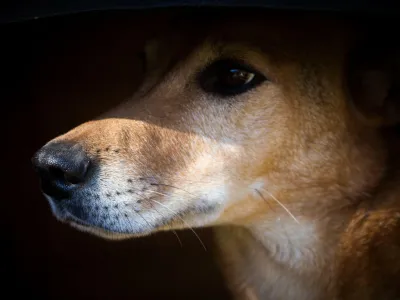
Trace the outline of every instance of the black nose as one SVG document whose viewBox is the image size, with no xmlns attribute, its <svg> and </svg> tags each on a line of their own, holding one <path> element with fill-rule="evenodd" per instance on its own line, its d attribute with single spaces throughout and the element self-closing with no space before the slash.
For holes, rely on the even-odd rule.
<svg viewBox="0 0 400 300">
<path fill-rule="evenodd" d="M 63 199 L 68 198 L 73 191 L 86 182 L 88 176 L 88 172 L 90 164 L 90 160 L 83 148 L 78 144 L 74 144 L 59 142 L 55 142 L 47 145 L 40 149 L 33 157 L 32 162 L 41 179 L 42 188 L 43 192 L 57 199 Z"/>
</svg>

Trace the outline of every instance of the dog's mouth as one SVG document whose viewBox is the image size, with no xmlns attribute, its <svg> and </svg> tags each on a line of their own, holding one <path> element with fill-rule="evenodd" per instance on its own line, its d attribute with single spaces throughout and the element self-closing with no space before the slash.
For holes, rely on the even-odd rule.
<svg viewBox="0 0 400 300">
<path fill-rule="evenodd" d="M 65 223 L 81 231 L 91 233 L 103 237 L 111 239 L 115 239 L 134 236 L 138 235 L 139 236 L 146 235 L 146 233 L 140 232 L 126 231 L 118 230 L 115 228 L 109 228 L 103 224 L 99 223 L 94 220 L 86 220 L 76 211 L 78 210 L 71 209 L 71 205 L 61 204 L 55 201 L 48 195 L 44 194 L 50 204 L 51 210 L 56 219 L 63 223 Z"/>
<path fill-rule="evenodd" d="M 139 237 L 144 236 L 150 234 L 150 232 L 132 233 L 128 233 L 109 230 L 105 228 L 92 224 L 77 217 L 65 210 L 63 218 L 58 218 L 63 222 L 69 224 L 70 226 L 83 232 L 85 232 L 101 237 L 112 240 L 117 240 L 135 237 Z"/>
<path fill-rule="evenodd" d="M 82 199 L 77 197 L 61 200 L 55 200 L 50 195 L 45 194 L 51 208 L 53 215 L 60 221 L 67 224 L 76 229 L 109 239 L 118 239 L 145 236 L 158 231 L 163 231 L 173 229 L 182 229 L 190 227 L 195 227 L 204 226 L 204 217 L 216 214 L 221 210 L 217 206 L 208 204 L 204 199 L 199 199 L 188 206 L 172 210 L 166 202 L 157 202 L 161 205 L 146 209 L 141 209 L 133 203 L 110 201 L 100 201 L 97 199 L 86 198 L 83 204 Z"/>
<path fill-rule="evenodd" d="M 71 224 L 75 224 L 83 227 L 90 228 L 88 227 L 93 228 L 94 226 L 75 216 L 67 211 L 64 212 L 64 217 L 62 218 L 63 222 L 64 222 Z"/>
</svg>

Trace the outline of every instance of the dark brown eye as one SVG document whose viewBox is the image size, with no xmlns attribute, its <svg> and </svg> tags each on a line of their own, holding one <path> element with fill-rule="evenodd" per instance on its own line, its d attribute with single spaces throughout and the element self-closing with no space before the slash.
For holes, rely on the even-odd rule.
<svg viewBox="0 0 400 300">
<path fill-rule="evenodd" d="M 248 91 L 266 80 L 265 76 L 245 65 L 239 62 L 232 60 L 222 60 L 215 62 L 205 69 L 199 76 L 199 82 L 204 91 L 222 96 L 234 96 Z"/>
</svg>

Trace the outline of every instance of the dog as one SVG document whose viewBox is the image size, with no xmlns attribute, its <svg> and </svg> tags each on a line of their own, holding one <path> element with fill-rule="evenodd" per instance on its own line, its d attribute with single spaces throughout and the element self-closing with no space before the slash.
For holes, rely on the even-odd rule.
<svg viewBox="0 0 400 300">
<path fill-rule="evenodd" d="M 400 178 L 398 157 L 399 82 L 398 57 L 393 45 L 386 45 L 381 30 L 371 34 L 363 24 L 321 14 L 264 12 L 228 12 L 175 18 L 147 43 L 143 52 L 145 70 L 142 84 L 132 97 L 110 111 L 50 141 L 34 155 L 33 164 L 41 179 L 42 190 L 56 218 L 78 229 L 109 239 L 133 238 L 167 230 L 213 227 L 218 246 L 219 260 L 235 299 L 400 299 Z"/>
</svg>

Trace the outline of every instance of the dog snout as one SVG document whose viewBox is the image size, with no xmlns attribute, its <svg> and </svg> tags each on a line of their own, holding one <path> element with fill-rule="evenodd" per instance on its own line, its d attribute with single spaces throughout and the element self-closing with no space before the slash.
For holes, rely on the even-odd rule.
<svg viewBox="0 0 400 300">
<path fill-rule="evenodd" d="M 78 144 L 73 144 L 62 142 L 55 142 L 47 145 L 40 149 L 34 156 L 32 160 L 33 165 L 41 180 L 42 189 L 44 193 L 56 199 L 63 199 L 68 198 L 73 191 L 85 184 L 88 180 L 89 169 L 92 163 L 82 146 Z"/>
</svg>

